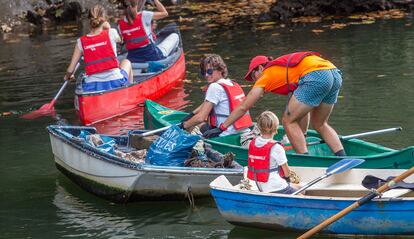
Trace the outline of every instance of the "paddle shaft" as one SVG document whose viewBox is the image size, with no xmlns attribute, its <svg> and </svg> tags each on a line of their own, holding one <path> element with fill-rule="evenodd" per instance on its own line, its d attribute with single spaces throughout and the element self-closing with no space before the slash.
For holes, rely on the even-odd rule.
<svg viewBox="0 0 414 239">
<path fill-rule="evenodd" d="M 326 169 L 326 173 L 323 175 L 313 180 L 293 193 L 292 194 L 292 195 L 296 195 L 315 184 L 323 179 L 335 174 L 343 172 L 355 167 L 366 161 L 362 159 L 354 159 L 346 158 L 337 162 Z"/>
<path fill-rule="evenodd" d="M 296 195 L 300 193 L 313 185 L 325 178 L 329 176 L 328 174 L 324 174 L 324 175 L 313 180 L 298 190 L 293 193 L 292 194 L 292 195 Z"/>
<path fill-rule="evenodd" d="M 380 130 L 372 131 L 361 133 L 340 137 L 341 140 L 346 140 L 355 138 L 359 138 L 363 137 L 376 135 L 386 133 L 398 131 L 402 131 L 402 127 L 395 127 L 393 128 L 384 129 Z M 307 143 L 307 146 L 319 144 L 326 142 L 323 140 L 318 140 L 320 141 L 315 141 Z M 287 146 L 286 145 L 285 150 L 289 150 L 293 148 L 293 146 Z"/>
<path fill-rule="evenodd" d="M 169 125 L 171 126 L 167 126 L 154 130 L 150 131 L 140 134 L 141 137 L 145 137 L 148 136 L 161 132 L 165 131 L 172 127 L 174 125 Z"/>
<path fill-rule="evenodd" d="M 338 213 L 324 221 L 315 227 L 298 237 L 298 239 L 305 239 L 310 237 L 321 230 L 347 214 L 353 210 L 375 198 L 378 194 L 383 192 L 387 190 L 392 186 L 408 177 L 414 173 L 414 167 L 412 167 L 412 168 L 406 171 L 392 180 L 382 186 L 375 191 L 377 192 L 371 192 Z"/>
<path fill-rule="evenodd" d="M 52 108 L 56 101 L 60 96 L 68 84 L 69 82 L 69 80 L 65 80 L 64 84 L 61 87 L 55 96 L 50 103 L 50 108 Z M 80 65 L 80 62 L 79 61 L 75 67 L 74 73 L 75 72 L 78 70 L 78 69 Z"/>
</svg>

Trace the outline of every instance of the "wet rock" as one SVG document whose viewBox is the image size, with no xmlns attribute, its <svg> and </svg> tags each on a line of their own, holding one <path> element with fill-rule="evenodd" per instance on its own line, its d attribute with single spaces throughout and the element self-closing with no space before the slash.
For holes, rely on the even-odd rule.
<svg viewBox="0 0 414 239">
<path fill-rule="evenodd" d="M 348 16 L 355 13 L 368 12 L 380 11 L 392 9 L 404 9 L 408 11 L 412 10 L 414 6 L 414 0 L 392 0 L 388 1 L 368 0 L 363 1 L 357 0 L 316 0 L 312 1 L 298 0 L 279 0 L 272 4 L 269 13 L 273 19 L 285 21 L 294 18 L 305 16 L 317 16 L 321 17 L 332 16 Z"/>
<path fill-rule="evenodd" d="M 6 33 L 13 31 L 12 30 L 12 28 L 6 24 L 2 24 L 1 27 L 2 31 Z"/>
<path fill-rule="evenodd" d="M 76 21 L 80 19 L 82 14 L 82 8 L 79 2 L 75 1 L 68 2 L 65 0 L 61 1 L 57 1 L 55 2 L 47 1 L 48 5 L 40 5 L 35 7 L 33 11 L 29 10 L 26 14 L 26 19 L 28 22 L 38 26 L 43 24 L 47 21 L 51 21 L 56 23 L 60 23 L 72 21 Z"/>
</svg>

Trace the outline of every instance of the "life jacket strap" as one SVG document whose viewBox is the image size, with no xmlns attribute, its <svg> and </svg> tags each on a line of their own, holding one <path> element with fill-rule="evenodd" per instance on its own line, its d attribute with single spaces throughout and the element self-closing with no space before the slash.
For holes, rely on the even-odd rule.
<svg viewBox="0 0 414 239">
<path fill-rule="evenodd" d="M 93 65 L 98 63 L 112 60 L 117 59 L 116 57 L 104 57 L 106 58 L 97 59 L 99 60 L 92 61 L 85 63 L 85 66 L 88 66 Z"/>
</svg>

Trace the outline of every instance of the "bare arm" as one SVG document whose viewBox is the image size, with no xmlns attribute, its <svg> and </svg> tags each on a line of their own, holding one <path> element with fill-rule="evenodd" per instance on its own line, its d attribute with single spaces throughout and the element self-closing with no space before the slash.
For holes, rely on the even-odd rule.
<svg viewBox="0 0 414 239">
<path fill-rule="evenodd" d="M 251 89 L 250 91 L 246 97 L 237 107 L 230 115 L 223 124 L 225 128 L 229 127 L 231 125 L 237 120 L 245 114 L 264 94 L 264 88 L 258 87 Z"/>
<path fill-rule="evenodd" d="M 203 106 L 204 102 L 205 103 L 204 101 L 201 105 L 191 112 L 194 114 L 197 114 Z"/>
<path fill-rule="evenodd" d="M 285 177 L 289 177 L 290 173 L 290 170 L 287 163 L 286 163 L 282 165 L 281 166 L 281 167 L 284 173 Z"/>
<path fill-rule="evenodd" d="M 153 20 L 157 20 L 162 19 L 168 16 L 168 13 L 166 9 L 163 5 L 159 0 L 154 0 L 154 3 L 157 9 L 156 13 L 155 11 L 153 15 Z"/>
<path fill-rule="evenodd" d="M 82 53 L 77 44 L 75 44 L 75 48 L 72 57 L 71 62 L 67 69 L 67 71 L 65 75 L 64 79 L 67 80 L 71 79 L 74 73 L 75 68 L 80 59 L 82 55 Z"/>
<path fill-rule="evenodd" d="M 191 128 L 201 123 L 206 121 L 210 113 L 214 106 L 214 104 L 208 101 L 205 101 L 201 106 L 201 107 L 195 115 L 190 119 L 183 124 L 184 128 L 187 129 Z"/>
</svg>

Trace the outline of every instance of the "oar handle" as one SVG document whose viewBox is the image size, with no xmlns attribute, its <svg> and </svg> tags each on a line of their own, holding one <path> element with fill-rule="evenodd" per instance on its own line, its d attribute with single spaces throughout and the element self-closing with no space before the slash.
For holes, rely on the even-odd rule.
<svg viewBox="0 0 414 239">
<path fill-rule="evenodd" d="M 377 193 L 381 193 L 387 190 L 392 186 L 410 176 L 414 173 L 414 167 L 412 167 L 412 168 L 406 171 L 389 182 L 378 188 L 376 192 L 372 192 L 368 194 L 349 206 L 333 216 L 327 219 L 315 227 L 305 233 L 299 237 L 297 238 L 300 239 L 305 239 L 310 237 L 331 224 L 337 220 L 344 216 L 356 208 L 360 206 L 369 201 L 377 196 Z"/>
</svg>

